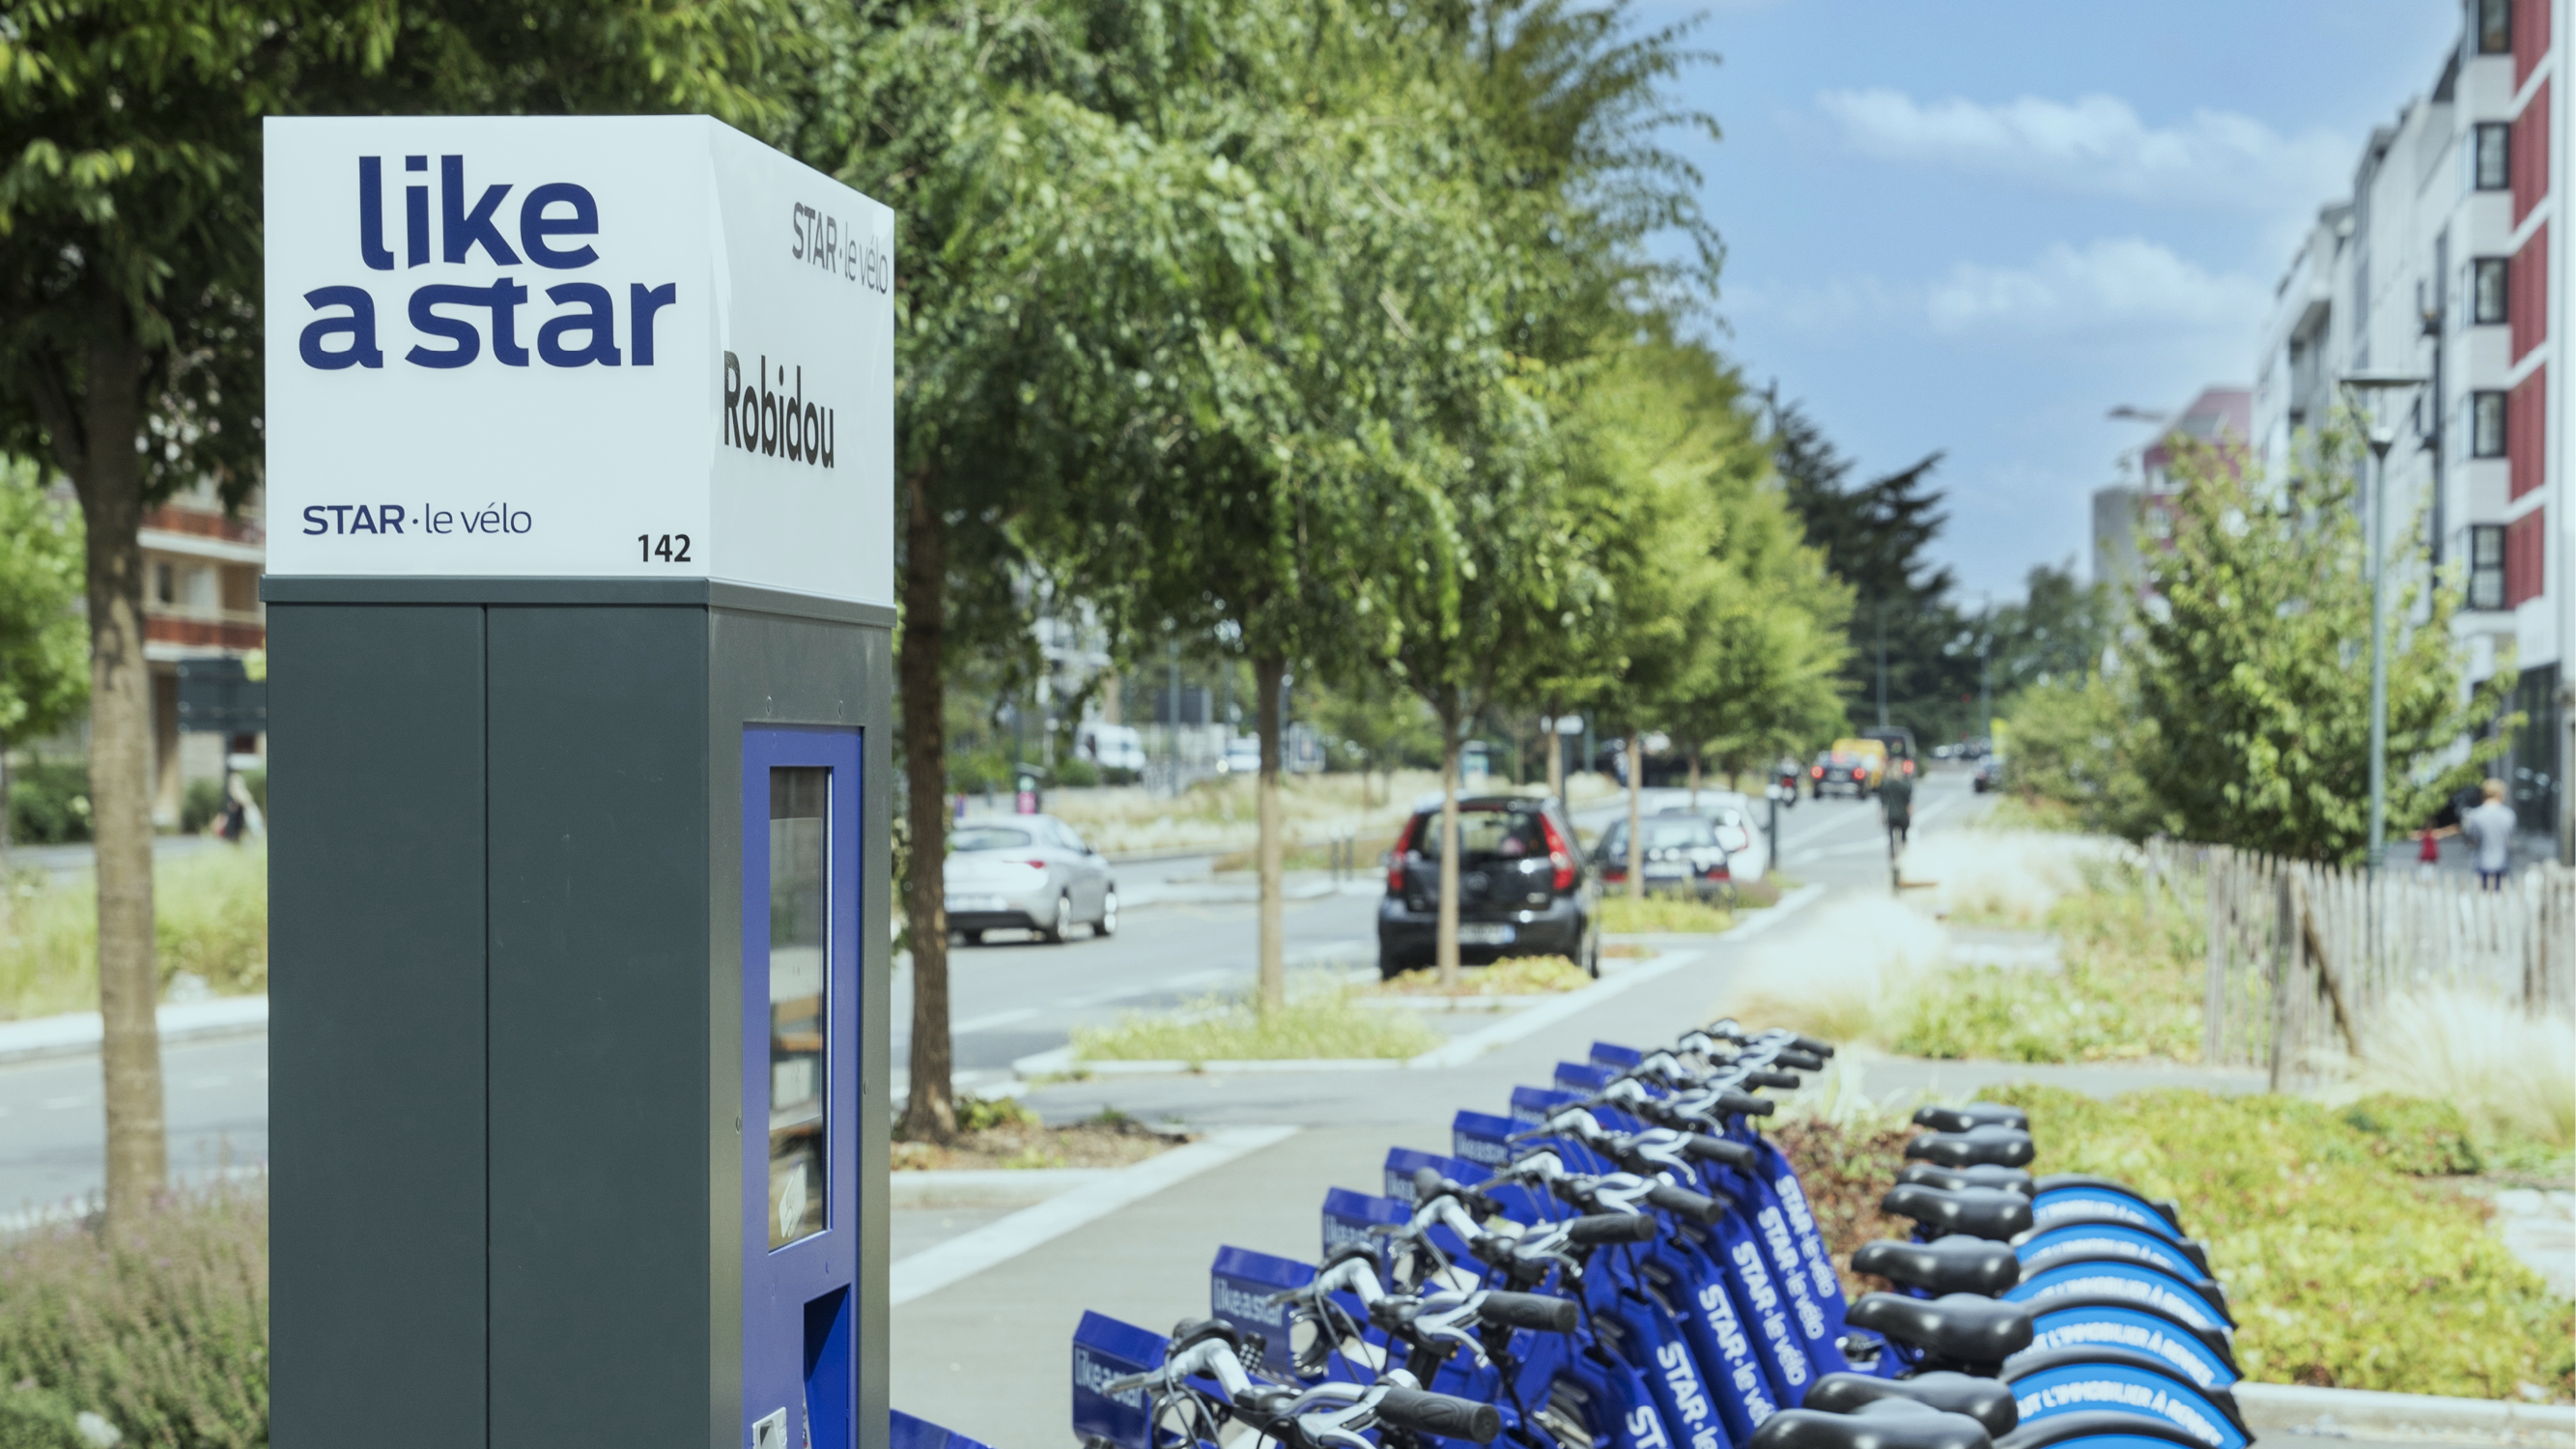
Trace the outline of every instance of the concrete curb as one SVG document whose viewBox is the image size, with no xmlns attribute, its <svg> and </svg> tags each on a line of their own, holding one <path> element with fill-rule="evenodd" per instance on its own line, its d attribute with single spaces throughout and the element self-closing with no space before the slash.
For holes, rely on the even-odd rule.
<svg viewBox="0 0 2576 1449">
<path fill-rule="evenodd" d="M 2537 1446 L 2576 1446 L 2576 1406 L 2541 1404 L 2247 1382 L 2239 1382 L 2232 1389 L 2250 1428 L 2326 1437 L 2461 1440 Z"/>
<path fill-rule="evenodd" d="M 1098 1179 L 902 1259 L 890 1267 L 889 1304 L 897 1307 L 941 1290 L 1189 1178 L 1286 1139 L 1300 1129 L 1292 1126 L 1230 1128 L 1126 1168 L 1108 1172 Z"/>
<path fill-rule="evenodd" d="M 1266 1074 L 1434 1069 L 1461 1065 L 1494 1048 L 1518 1041 L 1602 1002 L 1699 960 L 1707 946 L 1753 936 L 1825 895 L 1825 886 L 1811 884 L 1789 894 L 1776 905 L 1689 949 L 1671 951 L 1629 969 L 1616 972 L 1583 989 L 1555 997 L 1409 1059 L 1291 1059 L 1193 1062 L 1177 1060 L 1077 1061 L 1068 1046 L 1014 1060 L 1013 1071 L 1023 1079 L 1073 1074 L 1108 1077 L 1186 1074 Z"/>
<path fill-rule="evenodd" d="M 265 1034 L 268 1026 L 269 1000 L 265 996 L 224 998 L 158 1007 L 156 1017 L 162 1043 Z M 94 1053 L 100 1049 L 103 1034 L 102 1019 L 96 1011 L 0 1023 L 0 1064 Z"/>
<path fill-rule="evenodd" d="M 889 1174 L 891 1207 L 897 1208 L 1029 1206 L 1114 1176 L 1119 1169 L 984 1169 L 897 1171 Z"/>
</svg>

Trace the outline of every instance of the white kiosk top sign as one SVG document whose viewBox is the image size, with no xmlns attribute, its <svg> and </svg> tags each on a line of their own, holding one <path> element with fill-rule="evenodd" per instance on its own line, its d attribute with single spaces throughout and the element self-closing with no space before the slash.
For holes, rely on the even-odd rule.
<svg viewBox="0 0 2576 1449">
<path fill-rule="evenodd" d="M 700 578 L 892 605 L 893 224 L 888 208 L 707 117 L 272 119 L 265 128 L 269 571 L 282 576 Z"/>
</svg>

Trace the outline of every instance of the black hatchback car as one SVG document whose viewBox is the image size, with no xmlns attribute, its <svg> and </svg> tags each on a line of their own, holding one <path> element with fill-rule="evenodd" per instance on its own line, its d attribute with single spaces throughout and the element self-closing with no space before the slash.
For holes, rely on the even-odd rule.
<svg viewBox="0 0 2576 1449">
<path fill-rule="evenodd" d="M 1462 960 L 1482 963 L 1509 956 L 1563 955 L 1598 976 L 1597 879 L 1576 846 L 1574 829 L 1554 801 L 1512 795 L 1459 799 L 1459 932 Z M 1434 962 L 1440 873 L 1440 805 L 1435 800 L 1417 808 L 1387 858 L 1387 887 L 1378 916 L 1379 965 L 1383 979 Z"/>
</svg>

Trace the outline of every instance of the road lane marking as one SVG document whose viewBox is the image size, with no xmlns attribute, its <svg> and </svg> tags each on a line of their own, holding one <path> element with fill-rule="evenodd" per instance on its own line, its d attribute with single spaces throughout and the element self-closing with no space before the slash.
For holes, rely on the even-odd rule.
<svg viewBox="0 0 2576 1449">
<path fill-rule="evenodd" d="M 953 1034 L 965 1034 L 989 1030 L 1029 1019 L 1038 1015 L 1038 1009 L 1033 1007 L 1008 1010 L 970 1019 L 956 1024 L 951 1029 Z"/>
<path fill-rule="evenodd" d="M 47 1110 L 61 1110 L 74 1108 L 84 1105 L 88 1099 L 80 1095 L 45 1099 L 41 1104 Z"/>
</svg>

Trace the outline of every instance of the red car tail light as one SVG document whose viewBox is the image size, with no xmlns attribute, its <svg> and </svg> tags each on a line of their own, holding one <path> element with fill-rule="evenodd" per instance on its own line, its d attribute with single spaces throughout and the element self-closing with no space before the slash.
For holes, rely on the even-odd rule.
<svg viewBox="0 0 2576 1449">
<path fill-rule="evenodd" d="M 1554 868 L 1551 883 L 1553 890 L 1561 894 L 1574 888 L 1578 875 L 1576 860 L 1566 841 L 1551 818 L 1542 813 L 1540 818 L 1549 852 L 1549 859 Z"/>
<path fill-rule="evenodd" d="M 1410 820 L 1395 842 L 1389 856 L 1387 890 L 1389 895 L 1401 896 L 1405 889 L 1405 859 L 1424 817 L 1417 816 Z"/>
</svg>

